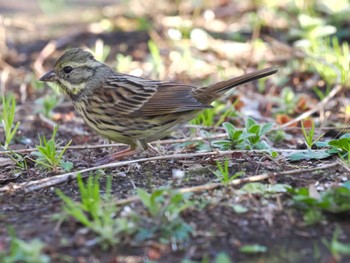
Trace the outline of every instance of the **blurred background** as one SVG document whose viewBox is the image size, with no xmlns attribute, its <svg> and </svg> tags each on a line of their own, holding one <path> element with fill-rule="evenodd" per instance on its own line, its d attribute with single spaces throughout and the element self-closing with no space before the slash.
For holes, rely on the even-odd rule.
<svg viewBox="0 0 350 263">
<path fill-rule="evenodd" d="M 241 106 L 253 105 L 244 110 L 251 115 L 271 118 L 278 123 L 282 123 L 310 108 L 318 100 L 322 100 L 330 91 L 335 83 L 349 87 L 349 59 L 350 20 L 348 15 L 350 11 L 350 4 L 348 0 L 214 0 L 175 1 L 139 0 L 103 0 L 99 1 L 59 0 L 20 0 L 16 1 L 0 1 L 0 83 L 2 92 L 14 94 L 18 103 L 28 105 L 33 104 L 36 112 L 42 112 L 49 117 L 53 109 L 63 101 L 61 96 L 54 90 L 46 88 L 36 80 L 52 65 L 55 60 L 66 48 L 79 46 L 90 49 L 100 61 L 104 61 L 117 71 L 144 77 L 203 85 L 256 69 L 271 66 L 278 66 L 281 70 L 276 76 L 245 87 L 243 92 L 236 94 L 230 99 L 239 111 Z M 332 109 L 343 117 L 328 115 L 340 122 L 347 121 L 349 116 L 348 100 L 344 96 L 335 102 Z"/>
<path fill-rule="evenodd" d="M 22 239 L 38 237 L 47 244 L 47 253 L 61 262 L 143 262 L 165 256 L 164 262 L 209 262 L 218 252 L 225 251 L 237 262 L 350 262 L 337 260 L 339 253 L 349 254 L 349 223 L 343 219 L 349 209 L 349 167 L 341 169 L 339 160 L 330 159 L 330 155 L 350 160 L 349 133 L 329 150 L 328 140 L 337 138 L 349 130 L 350 110 L 349 96 L 350 78 L 350 0 L 110 0 L 0 0 L 0 140 L 2 148 L 12 150 L 0 156 L 0 183 L 12 194 L 0 196 L 0 250 L 0 254 L 15 236 L 6 234 L 8 225 L 12 225 Z M 134 197 L 136 188 L 156 189 L 151 205 L 161 200 L 159 208 L 169 221 L 155 213 L 155 225 L 166 226 L 164 232 L 187 238 L 193 228 L 173 219 L 181 213 L 194 227 L 193 239 L 178 244 L 172 236 L 170 243 L 164 238 L 151 240 L 153 233 L 162 232 L 152 225 L 140 203 L 122 203 L 126 207 L 120 210 L 121 219 L 129 223 L 128 211 L 142 211 L 132 217 L 148 220 L 135 239 L 148 240 L 140 245 L 131 236 L 119 238 L 119 224 L 100 228 L 107 238 L 117 236 L 115 243 L 122 242 L 110 256 L 136 255 L 139 261 L 112 259 L 98 247 L 104 239 L 96 237 L 75 219 L 62 224 L 68 217 L 60 212 L 60 203 L 52 185 L 46 185 L 47 190 L 31 192 L 31 180 L 43 179 L 47 182 L 62 171 L 78 171 L 95 165 L 95 161 L 112 151 L 103 148 L 100 136 L 90 130 L 76 114 L 71 102 L 53 87 L 38 81 L 64 51 L 72 47 L 90 48 L 96 58 L 121 73 L 194 85 L 206 85 L 261 68 L 277 66 L 279 73 L 234 89 L 203 112 L 189 124 L 171 134 L 170 141 L 156 144 L 163 154 L 234 149 L 250 150 L 229 154 L 222 165 L 219 155 L 213 156 L 151 161 L 96 172 L 96 182 L 110 174 L 113 178 L 113 186 L 105 187 L 113 190 L 113 199 Z M 161 196 L 160 186 L 174 187 L 199 186 L 219 182 L 226 186 L 214 191 L 204 191 L 190 206 L 183 203 L 186 198 L 178 194 L 171 202 Z M 258 175 L 257 184 L 232 187 L 226 187 L 238 177 Z M 243 255 L 240 250 L 246 243 L 262 254 L 269 248 L 271 257 L 265 259 L 251 258 L 252 249 Z M 75 199 L 80 197 L 75 183 L 64 183 L 60 189 Z M 103 220 L 95 219 L 102 225 L 120 212 L 111 209 Z M 298 204 L 305 214 L 288 209 L 295 200 L 306 202 Z M 287 161 L 284 154 L 290 150 L 301 154 Z M 21 182 L 31 193 L 15 191 Z M 228 133 L 230 140 L 223 140 L 215 146 L 212 140 L 226 138 Z M 347 180 L 347 189 L 334 187 Z M 322 136 L 320 148 L 312 150 Z M 28 251 L 40 251 L 40 243 L 35 250 L 23 246 Z M 304 227 L 315 222 L 321 223 L 312 228 Z M 46 159 L 44 143 L 51 157 Z M 94 194 L 100 190 L 91 184 Z M 324 251 L 330 251 L 334 257 L 328 257 Z M 346 234 L 339 234 L 338 224 Z M 262 181 L 268 173 L 268 184 Z M 95 260 L 96 251 L 102 261 Z M 187 258 L 201 261 L 180 261 Z M 302 128 L 298 115 L 304 119 Z M 102 209 L 110 206 L 93 205 Z M 322 193 L 326 188 L 335 191 Z M 326 221 L 321 208 L 328 215 Z M 77 255 L 87 256 L 76 260 Z M 214 262 L 231 262 L 223 259 Z M 341 212 L 339 217 L 332 213 Z"/>
</svg>

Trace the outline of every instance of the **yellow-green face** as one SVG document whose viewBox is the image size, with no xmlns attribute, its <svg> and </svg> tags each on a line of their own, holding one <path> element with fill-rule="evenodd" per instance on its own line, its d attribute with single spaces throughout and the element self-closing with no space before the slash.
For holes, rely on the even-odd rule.
<svg viewBox="0 0 350 263">
<path fill-rule="evenodd" d="M 86 83 L 94 77 L 97 68 L 103 66 L 103 64 L 95 60 L 92 54 L 79 48 L 74 48 L 65 52 L 55 63 L 54 68 L 39 79 L 40 81 L 55 82 L 59 86 L 62 91 L 72 97 L 78 94 L 86 88 Z"/>
</svg>

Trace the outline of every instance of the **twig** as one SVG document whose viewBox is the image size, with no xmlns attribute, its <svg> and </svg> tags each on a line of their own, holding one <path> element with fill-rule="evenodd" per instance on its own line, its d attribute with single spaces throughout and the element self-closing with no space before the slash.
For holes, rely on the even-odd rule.
<svg viewBox="0 0 350 263">
<path fill-rule="evenodd" d="M 175 139 L 163 140 L 151 142 L 151 144 L 158 144 L 162 145 L 167 144 L 171 144 L 189 142 L 193 142 L 210 140 L 224 138 L 228 136 L 225 134 L 219 134 L 209 137 L 199 137 L 179 139 Z M 115 147 L 126 146 L 125 144 L 119 143 L 113 143 L 111 144 L 107 144 L 85 145 L 80 145 L 70 146 L 66 149 L 85 150 L 90 149 L 111 148 Z M 0 151 L 0 155 L 7 155 L 13 153 L 28 153 L 38 150 L 35 148 L 27 148 L 29 149 L 24 149 L 5 151 Z M 349 128 L 349 126 L 340 126 L 338 127 L 321 127 L 318 129 L 324 131 L 331 130 L 340 130 L 346 132 Z M 302 150 L 288 149 L 273 149 L 274 151 L 279 152 L 297 152 Z M 285 127 L 285 130 L 301 130 L 301 127 Z M 63 149 L 64 147 L 62 146 L 57 149 Z M 245 152 L 244 150 L 239 152 Z"/>
<path fill-rule="evenodd" d="M 62 146 L 58 146 L 57 149 L 78 150 L 100 149 L 101 148 L 112 148 L 124 146 L 128 145 L 120 143 L 116 143 L 114 144 L 108 144 L 86 145 L 78 145 L 66 147 Z M 156 141 L 149 144 L 154 145 L 161 144 L 159 145 L 187 142 L 194 142 L 203 140 L 207 139 L 211 140 L 212 139 L 217 139 L 217 136 L 211 136 L 213 137 L 205 138 L 199 137 L 190 139 L 168 140 L 164 140 Z M 0 151 L 0 156 L 18 153 L 19 154 L 30 153 L 37 150 L 37 148 L 27 148 L 29 149 L 10 150 Z M 306 150 L 301 149 L 280 149 L 272 148 L 270 149 L 278 153 L 287 153 L 302 152 Z M 266 153 L 266 150 L 235 150 L 234 153 Z M 324 151 L 322 150 L 312 150 L 315 152 L 320 151 Z"/>
<path fill-rule="evenodd" d="M 87 172 L 89 172 L 101 169 L 114 168 L 132 164 L 133 163 L 153 161 L 172 159 L 183 159 L 196 157 L 207 156 L 221 156 L 230 155 L 241 151 L 232 150 L 230 151 L 219 151 L 200 153 L 183 154 L 179 154 L 160 156 L 153 157 L 147 158 L 143 158 L 134 160 L 118 162 L 89 168 L 78 171 L 68 173 L 38 180 L 34 181 L 26 182 L 18 184 L 10 184 L 1 188 L 0 187 L 0 192 L 11 192 L 21 190 L 25 192 L 28 192 L 57 185 L 76 178 L 79 173 L 84 178 L 88 176 Z M 305 169 L 302 171 L 309 171 L 312 169 L 316 170 L 320 168 L 312 168 L 310 169 Z M 291 174 L 292 170 L 285 173 Z M 299 169 L 294 171 L 300 171 Z"/>
<path fill-rule="evenodd" d="M 306 112 L 305 112 L 292 120 L 278 127 L 281 129 L 285 128 L 304 119 L 308 117 L 319 110 L 327 104 L 335 95 L 341 91 L 342 87 L 340 84 L 337 84 L 327 96 L 314 107 Z"/>
<path fill-rule="evenodd" d="M 337 158 L 337 161 L 341 167 L 342 166 L 349 174 L 350 172 L 350 167 L 347 165 L 346 164 L 343 159 L 342 161 L 340 158 Z"/>
<path fill-rule="evenodd" d="M 162 140 L 151 142 L 152 145 L 154 145 L 161 144 L 159 145 L 169 144 L 180 143 L 189 142 L 204 141 L 208 139 L 210 140 L 213 139 L 218 139 L 227 137 L 227 135 L 225 134 L 217 134 L 219 135 L 214 135 L 210 137 L 198 137 L 192 138 L 178 139 Z M 119 143 L 115 143 L 111 144 L 107 144 L 87 145 L 82 145 L 70 146 L 66 148 L 68 149 L 84 150 L 89 149 L 97 149 L 102 148 L 126 146 L 125 144 Z M 25 149 L 6 151 L 0 151 L 0 156 L 9 154 L 14 153 L 27 153 L 32 152 L 38 150 L 35 148 L 27 148 L 29 149 Z M 65 147 L 61 146 L 63 147 L 58 147 L 58 149 L 62 149 Z"/>
<path fill-rule="evenodd" d="M 335 82 L 336 83 L 334 87 L 326 97 L 322 100 L 313 108 L 287 123 L 284 124 L 279 127 L 283 128 L 287 127 L 308 117 L 319 110 L 320 110 L 337 94 L 342 90 L 342 86 L 339 84 L 341 80 L 341 73 L 339 69 L 333 64 L 326 61 L 322 58 L 309 56 L 312 58 L 318 61 L 318 62 L 330 67 L 331 68 L 336 72 L 337 76 L 337 78 Z"/>
<path fill-rule="evenodd" d="M 18 184 L 10 184 L 4 187 L 0 188 L 0 193 L 9 191 L 9 192 L 21 190 L 28 192 L 57 185 L 76 178 L 79 173 L 84 178 L 88 176 L 87 172 L 89 172 L 101 169 L 114 168 L 123 166 L 128 165 L 133 163 L 153 161 L 163 160 L 170 159 L 181 159 L 197 157 L 204 156 L 209 156 L 213 155 L 220 156 L 229 155 L 237 151 L 224 151 L 222 152 L 211 152 L 201 153 L 183 154 L 179 154 L 160 156 L 147 158 L 143 158 L 129 161 L 125 161 L 113 163 L 108 164 L 89 168 L 78 171 L 68 173 L 38 180 L 34 181 L 26 182 Z"/>
<path fill-rule="evenodd" d="M 340 164 L 337 162 L 333 162 L 333 163 L 321 166 L 322 167 L 316 167 L 303 169 L 299 169 L 287 171 L 279 172 L 265 173 L 244 178 L 240 179 L 236 179 L 230 182 L 228 185 L 239 185 L 243 183 L 261 181 L 272 177 L 297 174 L 311 172 L 319 170 L 323 170 L 332 168 L 337 166 Z M 196 186 L 177 189 L 180 193 L 193 192 L 199 192 L 211 190 L 224 186 L 222 183 L 211 183 L 213 184 L 208 184 Z M 134 202 L 138 202 L 139 200 L 138 196 L 132 196 L 125 199 L 117 200 L 115 205 L 125 205 Z"/>
</svg>

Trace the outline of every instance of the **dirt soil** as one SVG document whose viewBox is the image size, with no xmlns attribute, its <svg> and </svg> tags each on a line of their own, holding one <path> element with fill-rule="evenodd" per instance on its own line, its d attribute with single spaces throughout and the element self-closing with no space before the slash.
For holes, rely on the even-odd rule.
<svg viewBox="0 0 350 263">
<path fill-rule="evenodd" d="M 133 25 L 126 29 L 125 23 L 138 23 L 127 17 L 116 7 L 112 18 L 122 25 L 109 31 L 93 31 L 91 25 L 107 18 L 99 8 L 77 6 L 61 15 L 45 14 L 30 1 L 14 1 L 28 4 L 28 13 L 15 6 L 1 6 L 0 45 L 6 44 L 6 52 L 0 52 L 1 84 L 6 92 L 13 92 L 18 102 L 16 116 L 21 125 L 10 148 L 27 158 L 28 169 L 18 170 L 5 154 L 0 156 L 0 188 L 8 190 L 0 193 L 0 252 L 7 250 L 10 240 L 9 229 L 14 228 L 17 237 L 28 241 L 38 237 L 45 245 L 43 252 L 51 257 L 51 262 L 147 262 L 181 262 L 184 258 L 197 262 L 214 262 L 214 258 L 221 252 L 225 252 L 235 262 L 286 262 L 311 263 L 350 262 L 350 256 L 344 256 L 337 261 L 322 240 L 331 240 L 337 226 L 341 229 L 341 242 L 350 244 L 350 229 L 349 214 L 327 214 L 325 220 L 307 227 L 303 219 L 303 212 L 292 205 L 290 195 L 285 193 L 267 195 L 238 192 L 247 182 L 228 187 L 222 186 L 207 190 L 194 191 L 190 200 L 197 204 L 182 212 L 182 217 L 193 229 L 189 240 L 176 244 L 153 240 L 137 243 L 132 240 L 125 240 L 112 248 L 104 249 L 94 242 L 94 235 L 71 217 L 64 221 L 56 219 L 62 216 L 62 201 L 55 192 L 57 188 L 74 200 L 79 200 L 79 193 L 76 181 L 72 179 L 36 190 L 29 190 L 25 184 L 66 173 L 62 169 L 55 172 L 43 170 L 36 166 L 29 152 L 39 143 L 38 133 L 50 138 L 53 128 L 51 121 L 60 123 L 57 139 L 61 146 L 72 140 L 71 146 L 64 155 L 64 159 L 74 163 L 73 172 L 95 167 L 98 160 L 112 152 L 125 148 L 125 146 L 104 146 L 105 140 L 89 129 L 75 112 L 73 106 L 67 98 L 60 102 L 49 119 L 37 113 L 38 108 L 37 99 L 53 92 L 50 88 L 36 89 L 32 83 L 40 74 L 35 67 L 39 54 L 51 40 L 58 39 L 56 48 L 44 62 L 43 69 L 48 69 L 63 50 L 70 46 L 87 46 L 93 48 L 98 38 L 111 48 L 106 64 L 113 63 L 117 53 L 129 55 L 142 67 L 149 53 L 148 46 L 149 39 L 158 39 L 165 57 L 172 49 L 160 40 L 164 33 L 160 27 L 151 34 L 146 30 L 136 30 Z M 164 140 L 188 139 L 187 143 L 168 142 L 157 146 L 163 155 L 188 154 L 186 158 L 167 158 L 156 160 L 136 161 L 157 156 L 154 152 L 148 151 L 122 160 L 135 162 L 123 166 L 100 169 L 101 193 L 105 190 L 106 175 L 112 175 L 112 192 L 116 202 L 135 196 L 137 187 L 150 192 L 163 186 L 178 189 L 217 183 L 219 179 L 211 172 L 216 169 L 216 161 L 230 160 L 230 173 L 245 171 L 241 179 L 257 175 L 269 175 L 259 183 L 268 184 L 287 184 L 293 187 L 308 187 L 313 184 L 319 189 L 327 189 L 350 179 L 350 172 L 334 158 L 319 160 L 291 162 L 281 156 L 275 160 L 265 153 L 251 151 L 226 154 L 211 154 L 198 156 L 197 142 L 191 142 L 191 138 L 201 135 L 199 126 L 187 125 Z M 283 149 L 304 147 L 302 133 L 297 129 L 286 129 L 292 138 L 273 146 Z M 191 78 L 195 85 L 202 83 L 215 74 L 187 76 L 170 72 L 166 79 L 187 83 Z M 260 94 L 255 97 L 258 83 L 253 83 L 240 88 L 234 96 L 244 96 L 252 102 L 258 104 Z M 249 254 L 240 252 L 241 246 L 257 244 L 269 248 L 266 253 Z M 142 213 L 143 207 L 139 201 L 125 202 L 124 207 Z M 295 72 L 288 76 L 290 84 L 296 79 L 301 81 L 309 76 Z M 276 83 L 269 81 L 270 88 L 265 91 L 271 95 L 278 94 Z M 248 208 L 246 213 L 237 213 L 233 207 L 238 204 Z M 215 135 L 224 133 L 221 128 L 203 128 Z M 300 169 L 300 173 L 287 175 L 282 172 Z M 174 176 L 175 171 L 184 171 L 184 176 L 180 178 Z M 85 16 L 83 21 L 79 10 L 91 10 Z M 4 137 L 4 131 L 0 129 L 0 142 Z M 238 125 L 244 125 L 240 119 L 234 119 Z M 212 56 L 203 51 L 200 56 Z M 332 138 L 332 130 L 325 135 Z M 329 165 L 330 169 L 317 169 Z M 209 145 L 208 140 L 204 139 L 204 144 Z M 228 101 L 235 99 L 229 96 Z M 17 186 L 23 187 L 16 191 Z"/>
</svg>

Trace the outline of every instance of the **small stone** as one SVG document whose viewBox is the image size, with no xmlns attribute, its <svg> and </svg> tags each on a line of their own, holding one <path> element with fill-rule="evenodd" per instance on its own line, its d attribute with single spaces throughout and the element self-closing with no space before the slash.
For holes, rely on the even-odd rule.
<svg viewBox="0 0 350 263">
<path fill-rule="evenodd" d="M 172 172 L 172 177 L 175 179 L 182 179 L 184 177 L 185 173 L 183 170 L 173 169 Z"/>
</svg>

